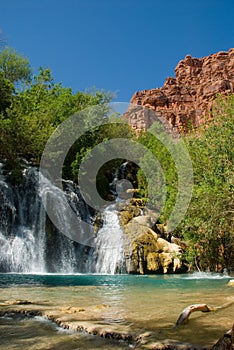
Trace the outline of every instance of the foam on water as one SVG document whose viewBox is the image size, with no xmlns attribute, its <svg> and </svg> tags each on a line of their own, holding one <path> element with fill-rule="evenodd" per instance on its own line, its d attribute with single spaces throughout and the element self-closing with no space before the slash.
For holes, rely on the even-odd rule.
<svg viewBox="0 0 234 350">
<path fill-rule="evenodd" d="M 230 279 L 231 277 L 226 273 L 220 274 L 216 273 L 204 272 L 194 272 L 191 274 L 189 274 L 184 277 L 184 278 L 193 280 L 206 279 L 215 279 L 213 280 L 220 279 Z"/>
</svg>

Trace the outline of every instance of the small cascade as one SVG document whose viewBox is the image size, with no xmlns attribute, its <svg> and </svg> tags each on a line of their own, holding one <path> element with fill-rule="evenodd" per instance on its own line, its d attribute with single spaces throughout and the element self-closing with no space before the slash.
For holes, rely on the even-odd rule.
<svg viewBox="0 0 234 350">
<path fill-rule="evenodd" d="M 116 189 L 116 185 L 117 187 L 120 181 L 121 180 L 125 179 L 126 171 L 126 167 L 128 163 L 128 161 L 126 161 L 118 168 L 116 170 L 114 174 L 112 182 L 109 185 L 112 193 L 115 197 L 119 197 L 118 196 Z"/>
<path fill-rule="evenodd" d="M 123 232 L 120 226 L 119 221 L 118 213 L 116 209 L 115 204 L 114 204 L 107 207 L 103 213 L 103 217 L 104 221 L 103 226 L 98 232 L 96 240 L 95 252 L 96 256 L 96 273 L 107 274 L 124 273 L 126 272 L 125 259 L 125 238 L 126 236 Z"/>
</svg>

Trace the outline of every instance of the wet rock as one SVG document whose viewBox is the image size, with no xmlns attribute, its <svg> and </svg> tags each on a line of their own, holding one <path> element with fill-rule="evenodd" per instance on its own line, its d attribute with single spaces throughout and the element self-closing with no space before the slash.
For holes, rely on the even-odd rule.
<svg viewBox="0 0 234 350">
<path fill-rule="evenodd" d="M 74 307 L 67 307 L 69 308 L 65 308 L 61 309 L 61 312 L 65 313 L 69 313 L 70 314 L 80 312 L 84 312 L 85 310 L 84 308 Z"/>
<path fill-rule="evenodd" d="M 123 226 L 125 225 L 135 217 L 139 216 L 140 214 L 140 208 L 136 206 L 132 205 L 127 204 L 129 203 L 118 203 L 117 202 L 116 207 L 119 212 L 119 215 L 120 225 Z"/>
<path fill-rule="evenodd" d="M 181 258 L 181 249 L 177 244 L 168 242 L 168 241 L 160 237 L 161 233 L 155 224 L 155 217 L 150 215 L 148 211 L 146 215 L 134 216 L 135 212 L 131 210 L 132 205 L 129 205 L 125 211 L 120 212 L 120 222 L 124 231 L 127 235 L 130 242 L 130 248 L 128 244 L 125 249 L 127 271 L 130 273 L 148 274 L 153 273 L 172 273 L 181 272 L 185 268 Z M 127 221 L 124 213 L 128 213 L 128 208 L 130 213 Z"/>
<path fill-rule="evenodd" d="M 143 216 L 134 217 L 131 222 L 134 223 L 151 228 L 155 225 L 155 220 L 152 216 L 148 215 L 141 215 Z"/>
</svg>

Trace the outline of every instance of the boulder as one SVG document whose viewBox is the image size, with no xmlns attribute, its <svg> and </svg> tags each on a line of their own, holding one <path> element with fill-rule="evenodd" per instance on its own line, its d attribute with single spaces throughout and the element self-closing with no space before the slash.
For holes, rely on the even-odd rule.
<svg viewBox="0 0 234 350">
<path fill-rule="evenodd" d="M 132 205 L 127 201 L 125 202 L 120 202 L 116 204 L 116 208 L 119 212 L 119 215 L 120 223 L 123 227 L 125 225 L 131 220 L 135 217 L 139 216 L 141 212 L 141 210 L 138 206 Z"/>
<path fill-rule="evenodd" d="M 130 273 L 149 274 L 154 273 L 169 273 L 184 272 L 185 267 L 181 258 L 181 248 L 177 244 L 168 242 L 168 241 L 160 237 L 160 232 L 155 224 L 155 216 L 150 216 L 148 212 L 147 215 L 143 215 L 133 216 L 138 212 L 131 209 L 131 205 L 120 212 L 120 222 L 124 231 L 128 237 L 129 244 L 126 244 L 125 251 L 127 271 Z M 156 226 L 156 231 L 152 228 Z M 127 217 L 127 213 L 129 213 Z"/>
</svg>

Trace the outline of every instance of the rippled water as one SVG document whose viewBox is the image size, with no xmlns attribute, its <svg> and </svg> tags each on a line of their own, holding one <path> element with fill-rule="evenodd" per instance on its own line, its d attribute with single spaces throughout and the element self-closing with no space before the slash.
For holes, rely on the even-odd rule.
<svg viewBox="0 0 234 350">
<path fill-rule="evenodd" d="M 85 309 L 97 305 L 105 305 L 101 317 L 98 321 L 107 326 L 112 325 L 121 326 L 129 333 L 136 335 L 146 332 L 150 332 L 152 341 L 167 339 L 173 339 L 181 341 L 210 346 L 216 342 L 233 324 L 234 305 L 216 312 L 206 313 L 196 312 L 191 315 L 189 323 L 176 329 L 173 327 L 179 315 L 186 306 L 195 303 L 206 303 L 211 306 L 221 306 L 231 301 L 233 297 L 234 288 L 227 285 L 230 277 L 223 275 L 198 273 L 190 275 L 168 275 L 164 276 L 156 275 L 141 276 L 125 275 L 40 275 L 0 274 L 0 302 L 16 299 L 26 299 L 38 304 L 44 303 L 53 307 L 65 308 L 70 306 L 81 307 Z M 13 318 L 0 318 L 0 349 L 98 349 L 125 349 L 129 348 L 127 344 L 120 343 L 85 334 L 80 332 L 72 333 L 63 331 L 53 324 L 40 318 L 28 319 L 13 317 Z"/>
</svg>

